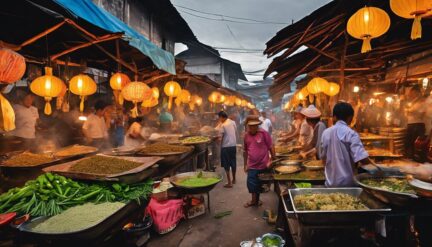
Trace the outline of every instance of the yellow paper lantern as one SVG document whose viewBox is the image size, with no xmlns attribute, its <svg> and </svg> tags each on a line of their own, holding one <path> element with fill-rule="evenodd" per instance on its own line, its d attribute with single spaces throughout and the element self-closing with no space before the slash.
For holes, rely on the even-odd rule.
<svg viewBox="0 0 432 247">
<path fill-rule="evenodd" d="M 179 96 L 178 97 L 181 102 L 181 103 L 185 103 L 186 104 L 190 102 L 191 100 L 191 95 L 189 91 L 185 89 L 182 89 Z"/>
<path fill-rule="evenodd" d="M 411 34 L 411 39 L 414 40 L 422 37 L 422 30 L 421 21 L 422 17 L 427 16 L 431 14 L 432 2 L 431 0 L 390 0 L 390 7 L 393 12 L 397 15 L 403 18 L 410 19 L 414 19 Z"/>
<path fill-rule="evenodd" d="M 169 97 L 168 109 L 171 109 L 172 105 L 172 99 L 179 96 L 180 93 L 182 88 L 181 87 L 178 82 L 172 81 L 170 81 L 165 84 L 164 89 L 165 94 Z"/>
<path fill-rule="evenodd" d="M 152 92 L 152 97 L 156 99 L 159 99 L 160 95 L 159 89 L 157 87 L 153 87 L 151 88 Z"/>
<path fill-rule="evenodd" d="M 248 103 L 246 100 L 242 100 L 241 105 L 242 107 L 246 107 Z"/>
<path fill-rule="evenodd" d="M 314 78 L 307 84 L 307 91 L 311 94 L 316 94 L 327 91 L 328 86 L 328 81 L 322 78 L 318 77 Z M 304 95 L 305 98 L 308 95 Z M 304 93 L 303 91 L 302 93 Z"/>
<path fill-rule="evenodd" d="M 327 91 L 324 92 L 326 95 L 331 96 L 331 97 L 336 95 L 340 92 L 340 88 L 339 84 L 332 82 L 330 82 Z"/>
<path fill-rule="evenodd" d="M 217 101 L 217 103 L 221 103 L 225 102 L 226 98 L 226 96 L 222 94 L 221 94 Z"/>
<path fill-rule="evenodd" d="M 353 37 L 357 39 L 362 39 L 363 41 L 361 52 L 362 54 L 371 50 L 371 39 L 376 38 L 386 33 L 390 26 L 390 18 L 387 13 L 383 10 L 375 7 L 364 7 L 352 15 L 348 21 L 347 26 L 347 30 L 349 34 Z"/>
<path fill-rule="evenodd" d="M 151 98 L 143 101 L 141 105 L 142 107 L 151 108 L 157 105 L 158 105 L 158 98 L 156 98 L 152 96 Z"/>
<path fill-rule="evenodd" d="M 114 90 L 114 94 L 120 105 L 123 105 L 123 97 L 121 93 L 120 92 L 123 88 L 126 85 L 130 82 L 130 78 L 125 74 L 118 72 L 114 74 L 113 74 L 110 79 L 110 85 L 113 90 Z"/>
<path fill-rule="evenodd" d="M 130 82 L 130 78 L 125 74 L 118 72 L 114 74 L 113 74 L 110 79 L 110 85 L 113 90 L 122 90 L 124 86 L 125 86 Z"/>
<path fill-rule="evenodd" d="M 80 74 L 75 76 L 70 80 L 69 84 L 69 88 L 72 93 L 80 96 L 81 100 L 80 105 L 80 111 L 83 112 L 84 108 L 84 103 L 85 97 L 91 95 L 95 93 L 97 89 L 97 86 L 95 82 L 92 78 L 87 75 L 83 74 Z"/>
<path fill-rule="evenodd" d="M 150 99 L 152 96 L 152 90 L 150 89 L 148 85 L 142 82 L 134 81 L 135 82 L 131 82 L 125 86 L 122 90 L 122 94 L 124 98 L 125 99 L 132 102 L 134 104 L 134 108 L 131 111 L 132 113 L 132 117 L 136 117 L 138 116 L 138 112 L 137 103 L 140 102 Z"/>
<path fill-rule="evenodd" d="M 64 85 L 63 81 L 59 78 L 52 75 L 52 67 L 45 67 L 45 75 L 37 78 L 31 82 L 30 87 L 31 91 L 37 95 L 42 97 L 46 100 L 44 111 L 45 115 L 50 115 L 52 112 L 50 101 L 55 97 L 59 96 L 63 89 Z"/>
<path fill-rule="evenodd" d="M 236 97 L 234 96 L 227 96 L 224 102 L 225 105 L 230 106 L 234 106 Z"/>
<path fill-rule="evenodd" d="M 220 103 L 220 102 L 222 95 L 221 93 L 217 91 L 214 91 L 209 95 L 208 100 L 212 103 Z"/>
<path fill-rule="evenodd" d="M 242 102 L 242 99 L 236 97 L 235 100 L 235 105 L 237 106 L 241 106 Z"/>
</svg>

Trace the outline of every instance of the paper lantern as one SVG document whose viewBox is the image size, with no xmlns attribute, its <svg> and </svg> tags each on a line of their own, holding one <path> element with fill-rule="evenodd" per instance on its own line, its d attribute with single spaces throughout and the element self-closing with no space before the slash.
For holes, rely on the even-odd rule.
<svg viewBox="0 0 432 247">
<path fill-rule="evenodd" d="M 422 17 L 432 14 L 430 13 L 432 6 L 432 0 L 390 0 L 390 7 L 393 12 L 397 15 L 403 18 L 410 19 L 414 19 L 412 27 L 411 35 L 411 39 L 414 40 L 422 37 L 422 30 L 421 21 Z"/>
<path fill-rule="evenodd" d="M 330 82 L 327 91 L 324 92 L 326 95 L 331 96 L 331 97 L 336 95 L 340 92 L 340 88 L 339 84 L 332 82 Z"/>
<path fill-rule="evenodd" d="M 202 98 L 197 95 L 193 95 L 192 94 L 191 99 L 189 103 L 189 106 L 192 111 L 194 110 L 195 106 L 196 105 L 200 106 L 202 103 Z"/>
<path fill-rule="evenodd" d="M 390 26 L 390 18 L 387 13 L 383 10 L 375 7 L 364 7 L 351 16 L 347 24 L 347 30 L 350 35 L 355 38 L 363 40 L 361 52 L 362 54 L 371 50 L 371 39 L 376 38 L 386 33 Z"/>
<path fill-rule="evenodd" d="M 178 97 L 181 103 L 185 103 L 186 104 L 190 102 L 191 100 L 191 95 L 189 91 L 185 89 L 182 89 Z"/>
<path fill-rule="evenodd" d="M 307 91 L 311 94 L 316 94 L 327 91 L 328 86 L 328 81 L 322 78 L 318 77 L 314 78 L 307 84 Z M 305 98 L 308 95 L 304 95 Z M 303 92 L 304 94 L 304 91 Z"/>
<path fill-rule="evenodd" d="M 208 98 L 209 102 L 214 103 L 219 103 L 222 95 L 217 91 L 213 91 L 209 96 Z"/>
<path fill-rule="evenodd" d="M 45 75 L 37 78 L 31 82 L 30 86 L 30 90 L 34 93 L 39 96 L 44 97 L 45 101 L 46 101 L 44 111 L 45 115 L 50 115 L 52 112 L 50 101 L 55 97 L 59 96 L 63 89 L 64 85 L 63 81 L 57 77 L 53 76 L 51 67 L 45 67 Z"/>
<path fill-rule="evenodd" d="M 234 106 L 235 104 L 236 97 L 234 96 L 227 96 L 224 102 L 225 105 L 230 106 Z"/>
<path fill-rule="evenodd" d="M 180 94 L 181 90 L 181 86 L 176 82 L 174 81 L 170 81 L 165 84 L 164 89 L 165 94 L 169 97 L 168 109 L 171 109 L 172 105 L 172 99 L 176 97 Z"/>
<path fill-rule="evenodd" d="M 222 94 L 221 94 L 217 101 L 217 103 L 222 103 L 226 100 L 226 96 Z"/>
<path fill-rule="evenodd" d="M 70 80 L 69 84 L 69 88 L 72 93 L 80 96 L 81 100 L 80 105 L 80 111 L 83 112 L 84 108 L 84 103 L 85 97 L 91 95 L 95 93 L 97 89 L 97 86 L 95 82 L 92 78 L 87 75 L 83 74 L 80 74 L 75 76 Z"/>
<path fill-rule="evenodd" d="M 241 99 L 236 97 L 235 101 L 235 105 L 237 106 L 241 106 L 242 102 L 242 100 Z"/>
<path fill-rule="evenodd" d="M 143 107 L 150 108 L 154 107 L 154 106 L 158 105 L 158 98 L 156 98 L 152 96 L 151 98 L 143 101 L 141 106 Z"/>
<path fill-rule="evenodd" d="M 125 86 L 130 82 L 130 78 L 125 74 L 118 72 L 114 74 L 113 74 L 110 79 L 110 85 L 113 90 L 122 90 L 124 86 Z"/>
<path fill-rule="evenodd" d="M 242 107 L 246 107 L 248 103 L 246 100 L 242 100 L 241 105 Z"/>
<path fill-rule="evenodd" d="M 5 131 L 10 131 L 15 129 L 15 115 L 14 110 L 12 106 L 8 100 L 0 93 L 0 130 Z"/>
<path fill-rule="evenodd" d="M 19 54 L 9 49 L 0 48 L 0 83 L 13 83 L 17 81 L 22 78 L 25 72 L 26 68 L 25 58 Z"/>
<path fill-rule="evenodd" d="M 151 88 L 152 92 L 152 97 L 158 99 L 159 99 L 160 95 L 159 89 L 157 87 L 153 87 Z"/>
<path fill-rule="evenodd" d="M 142 82 L 134 81 L 135 82 L 131 82 L 125 86 L 122 90 L 122 94 L 125 100 L 131 101 L 134 105 L 134 107 L 131 111 L 132 115 L 132 117 L 136 117 L 138 116 L 138 112 L 137 103 L 146 100 L 150 99 L 152 96 L 153 91 L 150 89 L 148 85 Z"/>
<path fill-rule="evenodd" d="M 114 92 L 115 97 L 119 104 L 122 105 L 123 105 L 123 97 L 121 93 L 120 92 L 124 86 L 128 84 L 130 82 L 130 78 L 125 74 L 118 72 L 114 74 L 113 74 L 110 79 L 110 85 Z"/>
</svg>

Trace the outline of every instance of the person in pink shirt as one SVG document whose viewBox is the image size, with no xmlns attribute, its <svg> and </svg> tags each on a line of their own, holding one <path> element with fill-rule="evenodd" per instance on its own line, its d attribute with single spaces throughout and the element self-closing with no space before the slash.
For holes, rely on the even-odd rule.
<svg viewBox="0 0 432 247">
<path fill-rule="evenodd" d="M 258 175 L 271 166 L 271 157 L 275 158 L 275 152 L 271 137 L 269 133 L 259 128 L 262 122 L 259 120 L 258 116 L 249 116 L 246 121 L 247 128 L 247 132 L 244 138 L 244 170 L 247 174 L 247 187 L 252 196 L 252 200 L 244 205 L 244 207 L 257 206 L 263 205 L 259 198 L 260 194 L 262 191 L 261 181 L 259 180 Z"/>
</svg>

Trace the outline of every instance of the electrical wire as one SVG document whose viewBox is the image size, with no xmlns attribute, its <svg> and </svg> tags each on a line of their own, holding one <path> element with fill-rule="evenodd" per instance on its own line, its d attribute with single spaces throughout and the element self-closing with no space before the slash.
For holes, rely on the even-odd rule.
<svg viewBox="0 0 432 247">
<path fill-rule="evenodd" d="M 239 41 L 231 29 L 227 23 L 225 23 L 226 26 L 229 32 L 235 41 L 239 46 L 241 49 L 245 49 Z"/>
<path fill-rule="evenodd" d="M 180 9 L 180 12 L 196 17 L 208 20 L 219 21 L 223 22 L 227 22 L 243 24 L 250 24 L 254 25 L 259 24 L 276 24 L 276 23 L 252 22 L 245 22 L 232 20 L 226 19 L 219 19 L 202 16 L 194 14 L 184 10 Z M 278 25 L 288 25 L 285 23 L 282 24 L 282 23 Z"/>
<path fill-rule="evenodd" d="M 270 21 L 259 20 L 248 18 L 237 17 L 219 14 L 202 11 L 187 7 L 179 5 L 175 5 L 174 3 L 174 6 L 184 9 L 199 13 L 204 14 L 215 16 L 218 16 L 224 18 L 228 18 L 233 19 L 250 21 L 263 24 L 281 24 L 286 25 L 290 23 Z"/>
</svg>

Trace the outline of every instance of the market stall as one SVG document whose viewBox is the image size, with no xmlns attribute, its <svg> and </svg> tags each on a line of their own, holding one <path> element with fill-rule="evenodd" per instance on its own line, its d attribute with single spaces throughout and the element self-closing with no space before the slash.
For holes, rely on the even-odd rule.
<svg viewBox="0 0 432 247">
<path fill-rule="evenodd" d="M 409 1 L 386 1 L 370 3 L 352 3 L 336 0 L 323 6 L 304 18 L 282 29 L 268 43 L 264 53 L 274 58 L 264 75 L 275 73 L 274 82 L 269 91 L 274 105 L 280 105 L 294 120 L 290 128 L 279 131 L 276 149 L 277 156 L 289 160 L 284 162 L 287 168 L 276 168 L 268 179 L 277 180 L 284 177 L 289 181 L 296 174 L 301 174 L 304 168 L 293 167 L 302 163 L 300 155 L 304 150 L 296 146 L 295 130 L 300 128 L 301 122 L 309 117 L 302 115 L 301 107 L 313 105 L 320 110 L 319 120 L 325 123 L 327 128 L 338 125 L 338 113 L 331 114 L 335 105 L 342 101 L 350 104 L 351 118 L 345 123 L 355 134 L 358 141 L 369 157 L 370 164 L 362 166 L 361 162 L 354 169 L 355 189 L 370 198 L 366 201 L 383 205 L 381 209 L 373 213 L 373 217 L 363 216 L 368 222 L 357 223 L 355 208 L 345 211 L 345 226 L 332 217 L 334 212 L 340 212 L 342 216 L 345 209 L 335 209 L 328 211 L 327 207 L 319 209 L 328 199 L 321 196 L 330 193 L 333 189 L 311 183 L 305 176 L 295 183 L 278 181 L 274 187 L 280 196 L 278 225 L 285 229 L 286 237 L 297 246 L 312 246 L 319 243 L 325 245 L 334 231 L 327 232 L 324 228 L 338 228 L 353 239 L 368 239 L 367 234 L 360 233 L 359 229 L 366 229 L 375 224 L 381 226 L 373 230 L 373 240 L 385 246 L 398 245 L 430 245 L 429 228 L 423 223 L 430 221 L 430 198 L 426 190 L 432 188 L 429 178 L 412 172 L 421 169 L 429 169 L 430 155 L 430 86 L 429 79 L 432 72 L 426 65 L 429 61 L 431 36 L 420 29 L 431 24 L 429 19 L 413 23 L 411 18 L 419 18 L 431 10 L 425 5 L 414 5 Z M 320 195 L 307 199 L 311 202 L 316 198 L 321 198 L 316 208 L 296 205 L 296 198 L 306 193 Z M 326 167 L 334 165 L 327 162 L 323 179 L 328 184 L 331 173 L 336 171 Z M 359 144 L 345 139 L 347 149 L 353 151 L 349 146 Z M 326 224 L 306 220 L 320 220 L 325 218 Z M 290 92 L 292 83 L 296 83 L 296 91 Z M 406 15 L 408 11 L 419 13 L 413 16 Z M 364 204 L 372 211 L 378 208 Z M 313 189 L 303 189 L 302 186 L 311 186 Z M 336 234 L 336 240 L 344 238 Z M 308 230 L 315 228 L 312 235 Z M 326 153 L 327 157 L 336 153 Z M 295 120 L 300 122 L 295 127 Z"/>
</svg>

